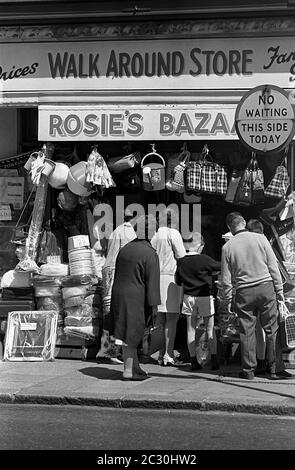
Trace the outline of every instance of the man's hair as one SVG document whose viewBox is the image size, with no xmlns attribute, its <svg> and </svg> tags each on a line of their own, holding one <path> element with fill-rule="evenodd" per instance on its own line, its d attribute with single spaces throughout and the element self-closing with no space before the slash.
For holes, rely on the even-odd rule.
<svg viewBox="0 0 295 470">
<path fill-rule="evenodd" d="M 231 212 L 233 213 L 229 213 L 226 217 L 226 223 L 228 227 L 229 227 L 231 231 L 235 231 L 238 226 L 243 223 L 245 223 L 245 220 L 242 215 L 238 212 Z"/>
<path fill-rule="evenodd" d="M 126 208 L 124 212 L 124 222 L 128 222 L 134 218 L 134 216 L 133 212 L 132 212 L 128 209 Z"/>
<path fill-rule="evenodd" d="M 259 233 L 263 233 L 264 232 L 264 228 L 262 223 L 257 219 L 250 219 L 247 224 L 247 229 L 251 232 Z"/>
<path fill-rule="evenodd" d="M 137 235 L 137 238 L 142 239 L 151 240 L 151 239 L 157 231 L 158 229 L 158 225 L 156 219 L 153 215 L 149 214 L 147 215 L 141 215 L 136 221 L 134 228 Z"/>
<path fill-rule="evenodd" d="M 126 215 L 125 213 L 124 218 L 124 222 L 128 222 L 134 218 L 134 216 L 132 215 Z"/>
<path fill-rule="evenodd" d="M 190 238 L 184 242 L 184 245 L 187 251 L 196 251 L 199 247 L 204 245 L 204 239 L 201 233 L 197 232 L 192 232 Z"/>
</svg>

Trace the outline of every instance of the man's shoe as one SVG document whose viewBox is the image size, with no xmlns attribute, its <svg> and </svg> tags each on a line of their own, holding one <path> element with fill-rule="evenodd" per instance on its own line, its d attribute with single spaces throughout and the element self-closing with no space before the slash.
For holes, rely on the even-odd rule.
<svg viewBox="0 0 295 470">
<path fill-rule="evenodd" d="M 219 364 L 217 359 L 217 355 L 213 354 L 211 356 L 211 370 L 218 370 L 219 368 Z"/>
<path fill-rule="evenodd" d="M 239 377 L 245 379 L 249 380 L 253 380 L 254 378 L 254 372 L 252 371 L 242 371 L 239 373 Z"/>
<path fill-rule="evenodd" d="M 254 372 L 255 375 L 265 375 L 267 371 L 267 367 L 266 362 L 265 360 L 259 360 L 258 358 L 257 362 L 257 366 Z"/>
<path fill-rule="evenodd" d="M 284 370 L 280 371 L 275 374 L 281 378 L 291 378 L 289 379 L 294 378 L 295 380 L 295 375 L 292 374 Z"/>
</svg>

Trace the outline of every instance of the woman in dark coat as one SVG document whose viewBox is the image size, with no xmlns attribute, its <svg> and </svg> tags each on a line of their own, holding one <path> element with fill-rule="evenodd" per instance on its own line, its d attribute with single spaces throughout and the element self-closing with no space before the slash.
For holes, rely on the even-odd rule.
<svg viewBox="0 0 295 470">
<path fill-rule="evenodd" d="M 114 282 L 112 290 L 111 307 L 111 323 L 110 332 L 115 338 L 117 344 L 122 344 L 124 365 L 123 380 L 145 380 L 148 376 L 140 367 L 137 352 L 137 348 L 143 337 L 144 330 L 149 314 L 156 314 L 156 307 L 161 303 L 160 296 L 160 273 L 158 256 L 156 252 L 152 247 L 149 240 L 155 232 L 156 228 L 155 219 L 150 216 L 141 217 L 136 221 L 137 229 L 137 238 L 130 242 L 121 249 L 116 260 L 116 266 Z"/>
</svg>

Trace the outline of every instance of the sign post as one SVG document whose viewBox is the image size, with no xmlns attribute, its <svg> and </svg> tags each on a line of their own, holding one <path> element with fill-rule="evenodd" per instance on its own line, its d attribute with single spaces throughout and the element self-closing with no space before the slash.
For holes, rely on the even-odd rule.
<svg viewBox="0 0 295 470">
<path fill-rule="evenodd" d="M 252 89 L 244 95 L 237 107 L 235 115 L 235 126 L 239 139 L 252 151 L 263 154 L 284 149 L 291 141 L 295 133 L 295 119 L 294 110 L 291 104 L 287 93 L 282 89 L 273 85 L 262 85 Z"/>
</svg>

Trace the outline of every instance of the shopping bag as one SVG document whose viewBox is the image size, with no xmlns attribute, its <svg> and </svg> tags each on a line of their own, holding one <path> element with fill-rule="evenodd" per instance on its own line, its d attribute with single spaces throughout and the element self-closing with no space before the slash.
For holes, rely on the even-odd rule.
<svg viewBox="0 0 295 470">
<path fill-rule="evenodd" d="M 281 198 L 285 196 L 287 192 L 290 182 L 289 176 L 286 167 L 282 165 L 279 165 L 276 169 L 276 171 L 273 177 L 270 182 L 265 189 L 264 194 L 268 197 L 277 198 Z"/>
<path fill-rule="evenodd" d="M 202 166 L 200 161 L 190 161 L 187 165 L 185 176 L 185 187 L 187 191 L 193 191 L 199 193 L 201 189 L 201 178 Z"/>
<path fill-rule="evenodd" d="M 185 189 L 184 178 L 184 173 L 188 162 L 190 157 L 190 151 L 184 150 L 175 158 L 168 159 L 167 165 L 166 180 L 166 187 L 168 190 L 175 191 L 180 193 L 184 193 Z"/>
<path fill-rule="evenodd" d="M 281 343 L 282 349 L 291 349 L 295 348 L 295 314 L 290 313 L 285 303 L 283 302 L 278 302 L 278 309 L 279 329 L 281 337 Z"/>
<path fill-rule="evenodd" d="M 225 195 L 227 190 L 227 173 L 225 168 L 211 160 L 211 159 L 206 152 L 202 160 L 190 162 L 188 163 L 186 173 L 186 190 L 201 193 L 210 194 Z"/>
<path fill-rule="evenodd" d="M 258 204 L 264 202 L 264 179 L 262 170 L 259 168 L 258 163 L 256 159 L 255 153 L 252 153 L 251 159 L 249 164 L 241 176 L 234 201 L 234 205 L 247 206 Z"/>
<path fill-rule="evenodd" d="M 225 197 L 225 201 L 229 203 L 233 203 L 235 199 L 236 194 L 242 175 L 242 171 L 233 169 L 231 177 L 227 188 L 226 196 Z"/>
<path fill-rule="evenodd" d="M 214 194 L 225 195 L 227 190 L 227 175 L 226 171 L 224 167 L 212 161 L 203 160 L 202 164 L 200 186 L 200 193 Z"/>
</svg>

